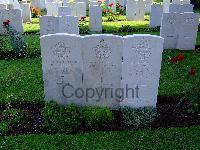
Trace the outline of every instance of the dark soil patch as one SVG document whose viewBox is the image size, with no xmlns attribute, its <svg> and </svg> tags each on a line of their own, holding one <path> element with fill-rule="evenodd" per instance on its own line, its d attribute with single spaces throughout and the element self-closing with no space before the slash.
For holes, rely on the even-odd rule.
<svg viewBox="0 0 200 150">
<path fill-rule="evenodd" d="M 158 98 L 157 109 L 159 115 L 154 122 L 153 121 L 152 127 L 157 127 L 155 128 L 162 127 L 186 127 L 196 125 L 200 125 L 200 112 L 198 113 L 193 113 L 189 114 L 181 110 L 179 104 L 179 99 L 181 99 L 177 96 L 178 97 L 159 96 Z"/>
<path fill-rule="evenodd" d="M 158 99 L 157 106 L 158 116 L 155 120 L 151 125 L 152 128 L 156 128 L 181 127 L 187 127 L 196 125 L 200 125 L 200 113 L 189 114 L 180 110 L 179 103 L 179 97 L 177 96 L 172 97 L 166 96 L 159 96 Z M 9 107 L 22 109 L 26 113 L 28 118 L 26 122 L 23 124 L 18 125 L 20 126 L 12 126 L 10 129 L 10 133 L 8 133 L 12 135 L 17 134 L 39 133 L 43 132 L 42 127 L 42 120 L 41 111 L 44 106 L 44 103 L 15 103 L 10 105 L 11 106 Z M 127 128 L 123 126 L 122 120 L 122 116 L 120 112 L 115 110 L 114 112 L 115 118 L 114 123 L 96 130 L 99 131 L 116 131 L 126 130 Z M 89 132 L 92 130 L 87 129 L 83 126 L 79 128 L 74 132 Z M 6 106 L 0 106 L 0 111 L 6 110 Z"/>
<path fill-rule="evenodd" d="M 200 53 L 200 45 L 196 45 L 195 48 L 195 52 Z M 199 27 L 200 29 L 200 26 Z"/>
<path fill-rule="evenodd" d="M 14 103 L 9 105 L 10 108 L 19 109 L 23 110 L 25 113 L 27 117 L 26 121 L 24 123 L 17 126 L 12 126 L 11 125 L 9 134 L 13 135 L 18 134 L 38 133 L 42 132 L 41 122 L 42 123 L 41 111 L 44 106 L 44 104 L 40 103 Z M 7 106 L 3 105 L 4 106 L 0 106 L 0 110 L 1 112 L 7 108 Z"/>
</svg>

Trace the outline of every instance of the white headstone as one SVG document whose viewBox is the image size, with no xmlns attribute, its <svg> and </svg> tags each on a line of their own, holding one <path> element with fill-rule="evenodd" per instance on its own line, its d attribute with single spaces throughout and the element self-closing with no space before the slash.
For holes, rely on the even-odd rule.
<svg viewBox="0 0 200 150">
<path fill-rule="evenodd" d="M 14 5 L 12 4 L 7 4 L 7 9 L 14 9 Z"/>
<path fill-rule="evenodd" d="M 78 16 L 79 20 L 81 17 L 85 17 L 86 15 L 86 3 L 82 2 L 73 2 L 72 7 L 72 15 L 74 16 Z"/>
<path fill-rule="evenodd" d="M 99 3 L 96 1 L 90 1 L 90 6 L 95 6 L 95 5 L 99 6 Z"/>
<path fill-rule="evenodd" d="M 169 11 L 170 0 L 163 0 L 163 11 L 164 13 L 168 13 Z"/>
<path fill-rule="evenodd" d="M 23 30 L 22 21 L 23 23 L 22 18 L 22 11 L 19 9 L 11 9 L 13 10 L 8 10 L 10 15 L 9 19 L 10 21 L 10 25 L 19 32 L 23 33 Z"/>
<path fill-rule="evenodd" d="M 181 4 L 181 0 L 172 0 L 172 4 Z"/>
<path fill-rule="evenodd" d="M 58 24 L 59 20 L 58 22 L 58 17 L 50 16 L 44 16 L 40 17 L 40 36 L 46 35 L 49 34 L 53 34 L 58 33 Z"/>
<path fill-rule="evenodd" d="M 18 0 L 10 0 L 9 3 L 10 5 L 11 3 L 14 7 L 14 9 L 20 9 L 20 6 Z"/>
<path fill-rule="evenodd" d="M 163 13 L 162 21 L 161 26 L 161 30 L 160 34 L 164 39 L 164 49 L 175 49 L 177 44 L 178 36 L 178 30 L 179 26 L 180 22 L 179 24 L 180 19 L 178 14 L 176 13 Z"/>
<path fill-rule="evenodd" d="M 0 35 L 3 35 L 7 33 L 5 28 L 4 27 L 3 23 L 4 21 L 9 19 L 10 18 L 8 14 L 8 10 L 4 9 L 0 9 Z"/>
<path fill-rule="evenodd" d="M 163 45 L 164 40 L 161 37 L 152 35 L 132 35 L 124 37 L 121 37 L 113 35 L 92 35 L 80 37 L 81 36 L 60 33 L 51 35 L 42 36 L 40 41 L 41 45 L 43 78 L 44 82 L 45 99 L 48 101 L 53 100 L 61 104 L 66 104 L 73 103 L 81 105 L 86 105 L 117 108 L 121 105 L 126 106 L 137 107 L 156 106 L 159 82 L 162 57 Z"/>
<path fill-rule="evenodd" d="M 182 4 L 190 4 L 190 0 L 182 0 L 181 3 Z"/>
<path fill-rule="evenodd" d="M 40 3 L 40 7 L 41 9 L 45 9 L 46 7 L 46 0 L 41 0 Z"/>
<path fill-rule="evenodd" d="M 145 12 L 145 1 L 144 0 L 140 0 L 136 3 L 138 3 L 137 7 L 138 5 L 138 14 L 136 18 L 138 18 L 135 20 L 139 20 L 143 21 L 144 20 Z"/>
<path fill-rule="evenodd" d="M 78 36 L 71 36 L 67 34 L 57 34 L 53 35 L 48 35 L 42 36 L 40 40 L 41 46 L 42 52 L 41 50 L 42 56 L 42 66 L 43 74 L 45 99 L 48 101 L 55 100 L 59 103 L 62 104 L 69 104 L 71 103 L 82 104 L 83 102 L 82 98 L 77 98 L 74 93 L 75 90 L 79 88 L 83 89 L 82 86 L 82 66 L 81 45 L 82 38 Z"/>
<path fill-rule="evenodd" d="M 0 0 L 0 4 L 9 4 L 9 0 Z"/>
<path fill-rule="evenodd" d="M 89 12 L 90 20 L 90 31 L 95 32 L 102 32 L 102 10 L 100 6 L 90 6 Z"/>
<path fill-rule="evenodd" d="M 58 16 L 62 16 L 71 15 L 71 8 L 67 6 L 61 6 L 63 7 L 58 7 Z"/>
<path fill-rule="evenodd" d="M 49 1 L 43 0 L 31 0 L 31 7 L 35 7 L 41 9 L 42 9 L 46 8 L 46 4 L 45 3 Z"/>
<path fill-rule="evenodd" d="M 47 15 L 52 16 L 57 16 L 58 14 L 58 7 L 62 6 L 61 5 L 61 3 L 57 2 L 48 2 L 46 3 Z"/>
<path fill-rule="evenodd" d="M 167 49 L 171 49 L 190 50 L 194 50 L 196 41 L 198 28 L 199 20 L 199 14 L 193 13 L 164 13 L 163 15 L 161 29 L 161 35 L 164 39 L 164 48 Z"/>
<path fill-rule="evenodd" d="M 130 0 L 127 2 L 126 11 L 126 16 L 127 20 L 137 21 L 141 20 L 140 21 L 144 20 L 145 10 L 145 1 L 141 0 L 141 1 Z"/>
<path fill-rule="evenodd" d="M 46 2 L 58 2 L 60 0 L 46 0 Z"/>
<path fill-rule="evenodd" d="M 145 0 L 145 13 L 150 13 L 151 9 L 151 7 L 153 0 Z"/>
<path fill-rule="evenodd" d="M 152 6 L 151 4 L 151 8 L 150 21 L 150 27 L 154 27 L 161 26 L 161 22 L 163 11 L 163 5 L 159 4 L 153 4 Z"/>
<path fill-rule="evenodd" d="M 135 107 L 136 108 L 150 106 L 156 107 L 158 91 L 159 83 L 160 73 L 162 58 L 163 45 L 164 39 L 158 36 L 148 35 L 131 35 L 124 38 L 123 58 L 122 71 L 122 86 L 125 92 L 124 96 L 120 104 L 123 106 Z"/>
<path fill-rule="evenodd" d="M 180 14 L 181 21 L 179 27 L 179 31 L 178 38 L 179 36 L 177 43 L 177 49 L 184 50 L 194 50 L 195 48 L 196 41 L 197 37 L 197 33 L 198 29 L 200 15 L 197 13 L 182 13 L 184 14 Z"/>
<path fill-rule="evenodd" d="M 3 23 L 5 20 L 9 20 L 10 22 L 10 26 L 13 26 L 11 27 L 21 33 L 23 33 L 22 18 L 22 11 L 19 9 L 10 9 L 12 10 L 4 9 L 0 9 L 0 35 L 2 35 L 6 34 L 6 31 L 3 25 Z"/>
<path fill-rule="evenodd" d="M 40 0 L 31 0 L 31 7 L 40 8 L 41 8 L 40 4 Z"/>
<path fill-rule="evenodd" d="M 22 11 L 23 22 L 26 23 L 27 22 L 31 22 L 31 17 L 30 4 L 28 3 L 23 3 L 19 5 L 21 6 L 20 7 Z"/>
<path fill-rule="evenodd" d="M 62 0 L 62 6 L 68 6 L 68 0 Z"/>
<path fill-rule="evenodd" d="M 193 7 L 195 7 L 191 4 L 182 4 L 184 5 L 176 4 L 170 4 L 169 7 L 169 12 L 183 13 L 186 12 L 193 12 Z"/>
<path fill-rule="evenodd" d="M 84 88 L 87 89 L 94 89 L 95 91 L 94 95 L 91 96 L 91 92 L 88 94 L 90 95 L 85 98 L 87 104 L 90 105 L 103 106 L 110 107 L 114 108 L 119 106 L 120 97 L 116 97 L 115 91 L 116 89 L 121 88 L 121 64 L 123 44 L 123 40 L 121 37 L 112 35 L 89 35 L 91 36 L 86 36 L 84 37 L 84 41 L 82 46 L 83 50 L 83 80 Z M 112 96 L 112 91 L 114 92 Z"/>
<path fill-rule="evenodd" d="M 79 21 L 77 16 L 61 16 L 63 17 L 59 17 L 59 23 L 58 25 L 59 31 L 57 32 L 62 33 L 75 34 L 79 34 L 79 30 L 78 25 L 79 25 Z"/>
<path fill-rule="evenodd" d="M 7 5 L 5 4 L 0 4 L 0 9 L 7 9 Z"/>
<path fill-rule="evenodd" d="M 126 16 L 127 20 L 136 20 L 137 12 L 138 12 L 137 9 L 138 9 L 137 6 L 137 2 L 133 0 L 129 0 L 128 2 L 127 0 L 126 11 Z"/>
<path fill-rule="evenodd" d="M 74 2 L 83 2 L 87 4 L 88 1 L 86 0 L 74 0 Z"/>
<path fill-rule="evenodd" d="M 0 9 L 7 9 L 7 4 L 0 4 Z"/>
</svg>

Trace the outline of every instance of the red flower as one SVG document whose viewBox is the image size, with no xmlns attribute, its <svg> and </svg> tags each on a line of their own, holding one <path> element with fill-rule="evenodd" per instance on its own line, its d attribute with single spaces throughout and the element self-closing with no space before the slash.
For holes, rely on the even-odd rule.
<svg viewBox="0 0 200 150">
<path fill-rule="evenodd" d="M 184 60 L 185 58 L 184 54 L 182 53 L 179 54 L 175 57 L 171 58 L 170 61 L 171 63 L 176 64 L 178 62 L 180 62 Z"/>
<path fill-rule="evenodd" d="M 176 57 L 172 58 L 170 60 L 171 63 L 176 64 L 178 61 Z"/>
<path fill-rule="evenodd" d="M 196 68 L 192 67 L 189 72 L 190 77 L 191 76 L 195 76 L 197 71 L 196 72 Z"/>
<path fill-rule="evenodd" d="M 115 4 L 112 2 L 107 5 L 110 7 L 111 7 Z"/>
<path fill-rule="evenodd" d="M 177 56 L 177 59 L 179 62 L 184 60 L 184 55 L 185 54 L 181 53 Z"/>
<path fill-rule="evenodd" d="M 10 20 L 5 20 L 3 23 L 3 25 L 7 26 L 8 24 L 9 26 Z"/>
<path fill-rule="evenodd" d="M 98 3 L 102 3 L 102 1 L 100 0 L 98 0 Z"/>
</svg>

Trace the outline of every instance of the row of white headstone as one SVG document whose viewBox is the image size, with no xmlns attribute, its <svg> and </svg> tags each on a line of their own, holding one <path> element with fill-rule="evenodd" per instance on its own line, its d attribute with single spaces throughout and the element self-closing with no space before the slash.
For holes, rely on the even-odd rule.
<svg viewBox="0 0 200 150">
<path fill-rule="evenodd" d="M 6 7 L 10 8 L 11 7 L 15 9 L 20 9 L 20 5 L 18 1 L 19 0 L 0 0 L 0 4 L 4 5 L 4 7 Z M 3 7 L 3 6 L 2 5 L 2 7 Z"/>
<path fill-rule="evenodd" d="M 161 26 L 162 14 L 165 13 L 178 13 L 193 12 L 193 7 L 195 7 L 191 4 L 170 4 L 169 7 L 169 11 L 167 12 L 164 11 L 164 6 L 160 4 L 155 4 L 151 5 L 150 21 L 150 27 L 152 27 Z"/>
<path fill-rule="evenodd" d="M 67 7 L 68 6 L 71 10 L 70 13 L 71 13 L 70 15 L 76 16 L 80 19 L 81 17 L 85 17 L 86 15 L 86 3 L 82 2 L 74 2 L 72 3 L 68 3 Z M 59 16 L 59 7 L 63 6 L 62 5 L 62 3 L 58 2 L 48 2 L 47 4 L 46 2 L 47 15 L 54 16 Z"/>
<path fill-rule="evenodd" d="M 62 33 L 75 34 L 79 34 L 79 30 L 78 26 L 79 22 L 78 21 L 78 17 L 76 16 L 64 15 L 66 16 L 58 16 L 60 17 L 52 16 L 44 16 L 40 17 L 40 34 L 41 36 L 49 34 Z"/>
<path fill-rule="evenodd" d="M 6 4 L 0 4 L 0 10 L 3 9 L 21 9 L 22 11 L 22 15 L 23 21 L 24 23 L 31 22 L 31 17 L 30 4 L 28 3 L 20 3 L 19 6 L 19 8 L 15 8 L 13 4 L 8 5 Z"/>
<path fill-rule="evenodd" d="M 164 13 L 162 19 L 161 30 L 160 34 L 164 39 L 164 48 L 167 49 L 171 49 L 190 50 L 194 50 L 195 48 L 196 41 L 199 22 L 200 14 L 196 13 Z"/>
<path fill-rule="evenodd" d="M 196 13 L 193 13 L 193 5 L 189 4 L 170 4 L 169 7 L 169 12 L 167 13 L 162 13 L 164 12 L 163 7 L 163 5 L 159 4 L 153 4 L 151 7 L 150 23 L 150 27 L 152 27 L 161 26 L 161 30 L 160 34 L 164 39 L 164 49 L 171 49 L 190 50 L 194 50 L 195 48 L 196 41 L 199 23 L 200 14 Z"/>
<path fill-rule="evenodd" d="M 50 2 L 51 4 L 51 2 L 55 3 L 59 1 L 55 0 L 31 0 L 31 6 L 36 7 L 42 9 L 46 8 L 46 3 Z M 111 9 L 115 12 L 116 10 L 116 6 L 118 2 L 119 4 L 123 9 L 126 6 L 127 2 L 127 0 L 118 0 L 120 1 L 114 0 L 105 0 L 105 4 L 108 5 L 109 3 L 113 3 L 113 5 Z M 73 2 L 84 2 L 86 4 L 86 8 L 89 8 L 89 5 L 96 5 L 99 3 L 95 0 L 76 0 Z M 152 0 L 147 0 L 143 1 L 145 2 L 145 12 L 148 13 L 150 12 L 150 7 L 152 3 Z M 62 0 L 62 5 L 65 6 L 69 6 L 69 0 Z"/>
<path fill-rule="evenodd" d="M 127 5 L 127 10 L 128 14 L 127 17 L 128 20 L 144 20 L 144 14 L 150 12 L 150 8 L 152 3 L 152 0 L 141 0 L 137 1 L 133 0 L 129 0 L 128 2 L 124 0 L 120 0 L 119 3 L 122 9 Z M 86 16 L 86 9 L 88 8 L 88 4 L 89 2 L 84 0 L 77 0 L 73 3 L 65 1 L 61 2 L 53 1 L 55 2 L 45 2 L 45 7 L 47 10 L 47 15 L 54 15 L 54 16 L 58 15 L 58 7 L 62 6 L 68 6 L 70 7 L 72 11 L 72 15 L 77 16 L 80 18 L 84 16 Z M 113 3 L 112 7 L 111 8 L 113 12 L 116 12 L 116 1 L 114 0 L 110 0 L 109 3 Z M 95 5 L 99 5 L 99 3 L 98 2 L 94 0 L 95 1 L 90 1 L 90 7 L 91 6 Z"/>
<path fill-rule="evenodd" d="M 58 7 L 58 16 L 44 16 L 40 17 L 40 33 L 41 37 L 43 35 L 59 33 L 80 34 L 79 33 L 79 18 L 76 16 L 72 16 L 70 7 L 66 6 L 61 6 L 63 7 Z M 92 6 L 91 5 L 89 11 L 90 19 L 90 31 L 93 32 L 102 32 L 102 10 L 100 6 L 96 5 Z"/>
<path fill-rule="evenodd" d="M 169 11 L 170 4 L 179 4 L 177 5 L 184 4 L 182 5 L 186 4 L 190 4 L 191 3 L 190 0 L 163 0 L 163 11 L 164 13 L 168 13 Z"/>
<path fill-rule="evenodd" d="M 45 98 L 47 101 L 54 100 L 61 104 L 65 104 L 74 103 L 80 105 L 103 106 L 114 108 L 117 108 L 121 105 L 135 107 L 156 106 L 162 57 L 163 45 L 164 40 L 162 37 L 151 35 L 131 35 L 123 37 L 112 35 L 91 35 L 82 37 L 77 35 L 59 33 L 55 34 L 45 35 L 41 37 L 40 41 L 42 57 L 42 64 Z"/>
</svg>

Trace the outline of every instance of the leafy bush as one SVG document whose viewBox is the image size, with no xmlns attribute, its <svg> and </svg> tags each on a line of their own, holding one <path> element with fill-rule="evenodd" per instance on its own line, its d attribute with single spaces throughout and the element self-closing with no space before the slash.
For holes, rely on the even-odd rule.
<svg viewBox="0 0 200 150">
<path fill-rule="evenodd" d="M 119 28 L 119 32 L 137 32 L 139 30 L 137 29 L 136 28 L 129 25 L 123 25 Z"/>
<path fill-rule="evenodd" d="M 24 55 L 25 55 L 25 51 L 27 47 L 27 45 L 22 35 L 23 34 L 19 32 L 10 25 L 10 20 L 5 20 L 3 23 L 4 26 L 7 31 L 7 32 L 10 37 L 11 44 L 14 54 L 15 52 L 16 57 L 18 57 Z"/>
<path fill-rule="evenodd" d="M 82 34 L 89 34 L 90 32 L 89 27 L 85 25 L 83 26 L 79 26 L 79 33 Z"/>
<path fill-rule="evenodd" d="M 57 133 L 70 133 L 76 130 L 77 128 L 80 124 L 80 120 L 78 108 L 74 105 L 61 106 L 59 105 L 55 102 L 50 102 L 46 104 L 42 111 L 43 121 L 43 127 L 46 132 L 54 134 Z"/>
<path fill-rule="evenodd" d="M 111 123 L 112 123 L 113 119 L 114 119 L 114 115 L 112 111 L 108 108 L 91 107 L 84 107 L 81 112 L 83 119 L 83 121 L 86 127 L 90 129 L 98 129 L 102 127 L 105 127 Z"/>
<path fill-rule="evenodd" d="M 3 119 L 8 122 L 9 122 L 10 125 L 16 125 L 16 126 L 21 124 L 22 123 L 26 120 L 26 115 L 24 111 L 20 109 L 17 109 L 9 108 L 5 110 L 4 110 L 2 114 L 3 115 Z"/>
<path fill-rule="evenodd" d="M 124 125 L 131 129 L 133 128 L 134 129 L 146 128 L 147 127 L 153 122 L 157 115 L 157 113 L 156 109 L 152 107 L 136 108 L 127 107 L 123 107 L 119 109 L 121 110 L 119 111 L 121 111 Z"/>
<path fill-rule="evenodd" d="M 40 12 L 41 16 L 47 15 L 47 9 L 45 8 L 43 9 L 41 9 Z"/>
<path fill-rule="evenodd" d="M 35 7 L 31 7 L 30 9 L 31 9 L 32 18 L 38 18 L 41 14 L 41 10 L 39 8 Z"/>
<path fill-rule="evenodd" d="M 5 121 L 1 121 L 0 124 L 0 136 L 5 135 L 9 132 L 9 123 Z"/>
</svg>

